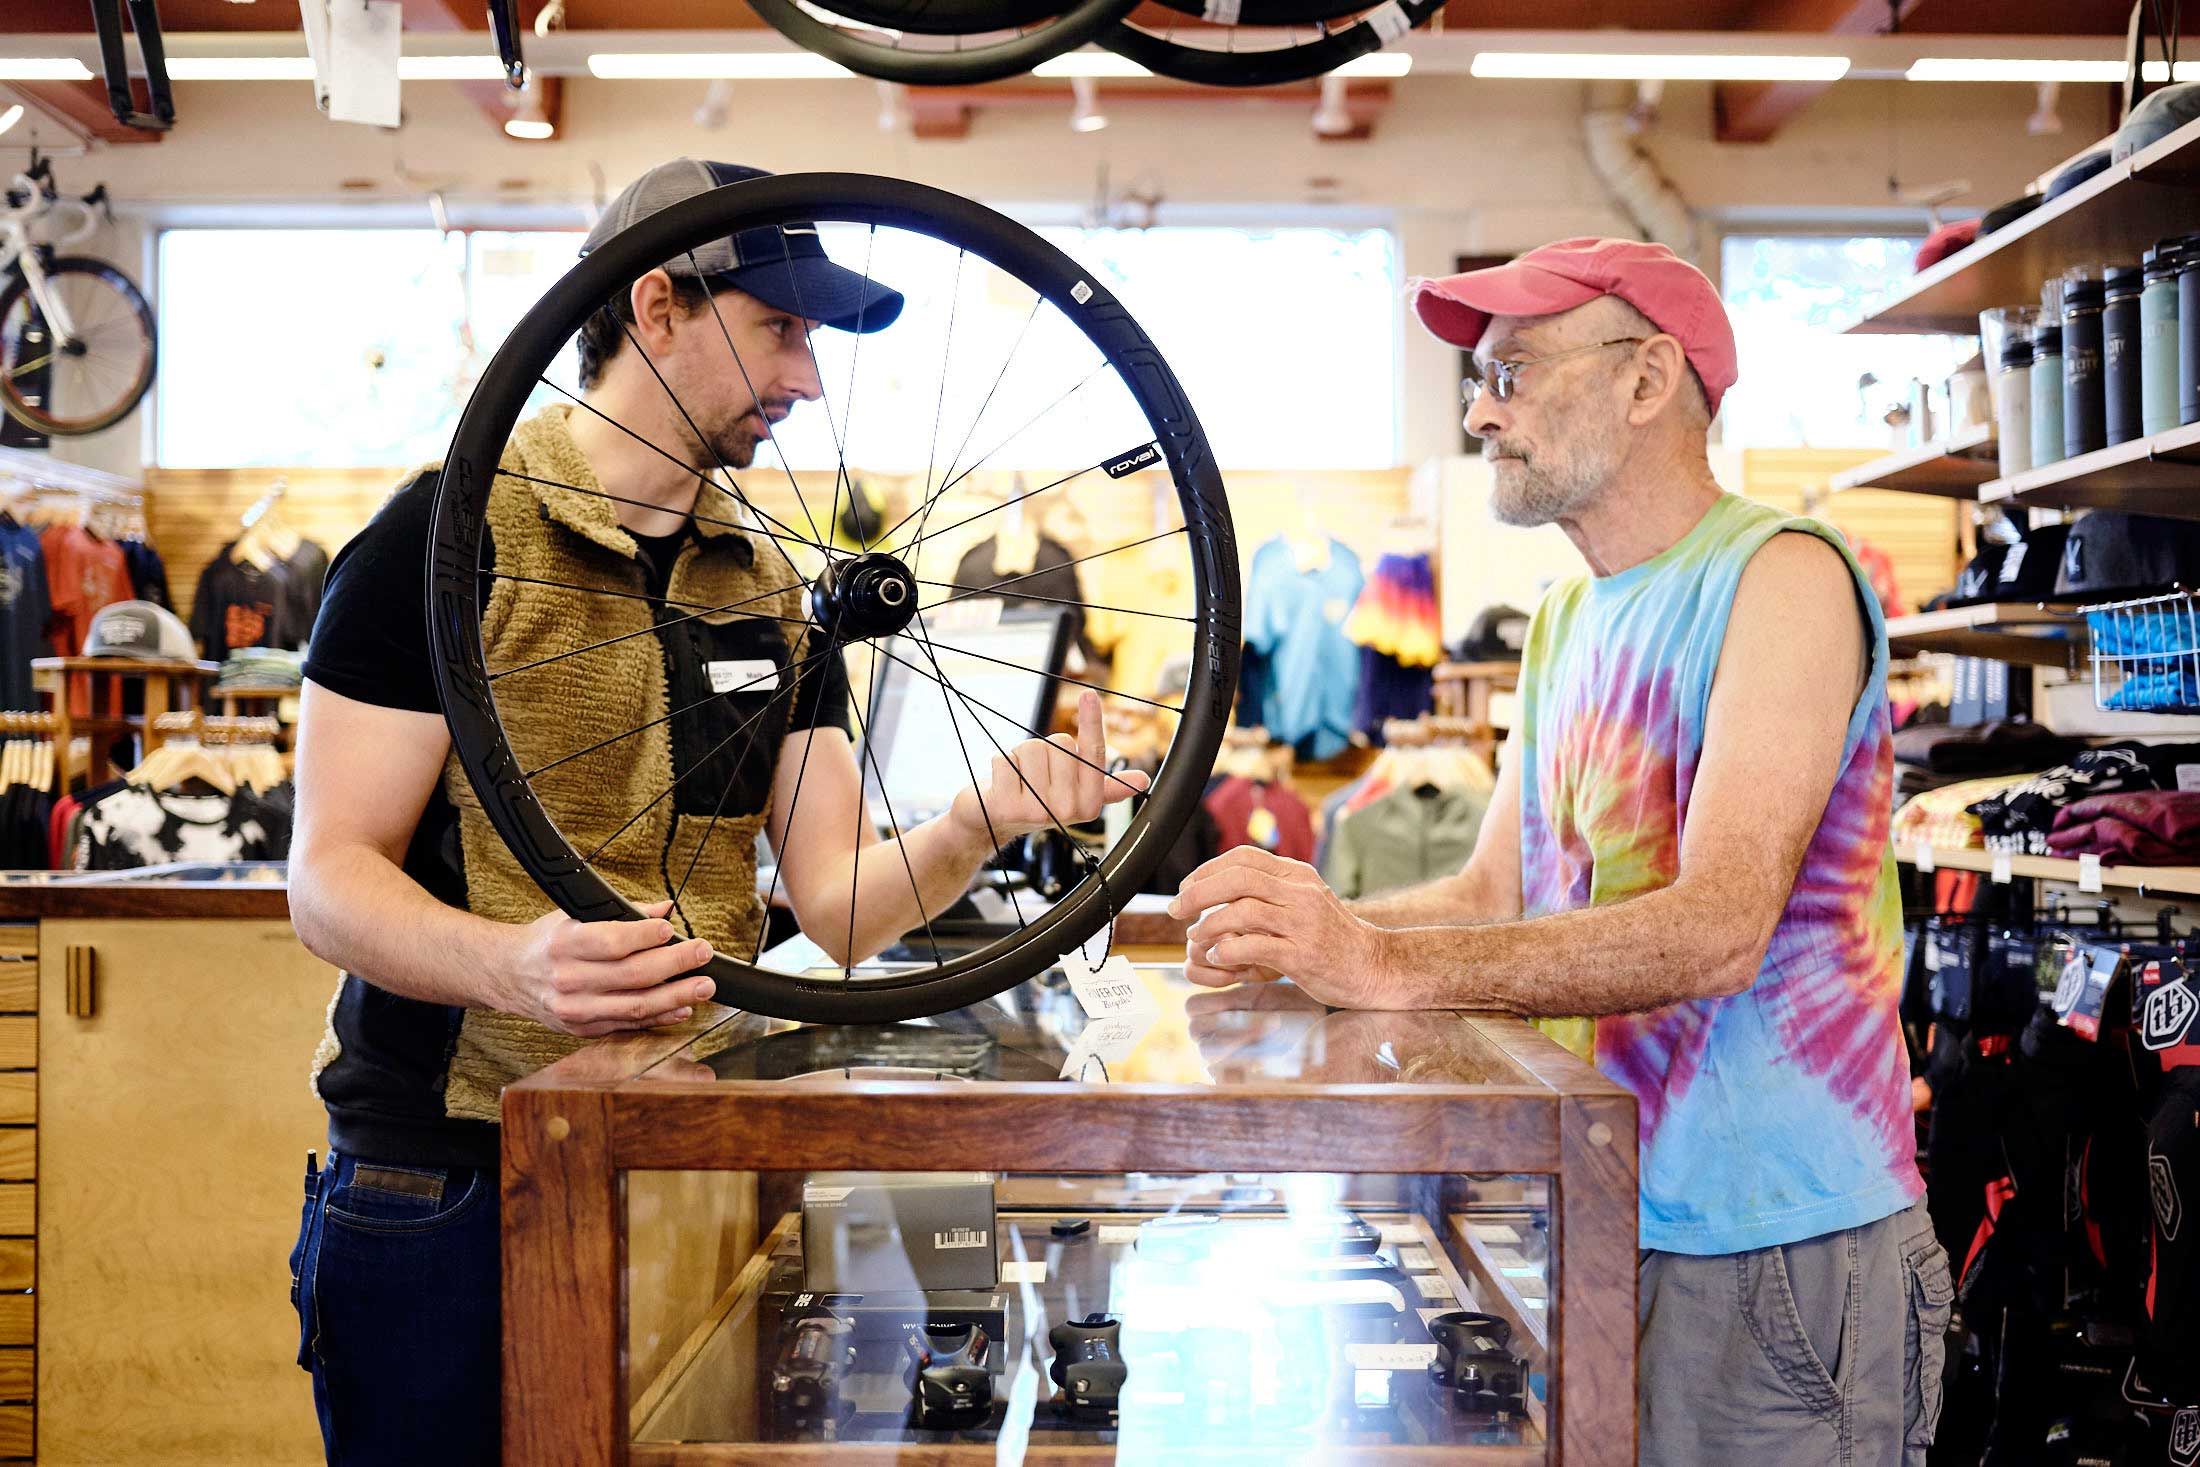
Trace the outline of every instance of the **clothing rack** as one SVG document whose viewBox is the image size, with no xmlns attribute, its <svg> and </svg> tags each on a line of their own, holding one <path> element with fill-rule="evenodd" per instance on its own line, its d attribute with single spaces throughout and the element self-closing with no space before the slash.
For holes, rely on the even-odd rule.
<svg viewBox="0 0 2200 1467">
<path fill-rule="evenodd" d="M 189 738 L 205 745 L 276 745 L 281 733 L 281 724 L 276 718 L 260 716 L 210 716 L 199 710 L 160 714 L 154 719 L 148 732 L 149 753 L 172 739 Z"/>
<path fill-rule="evenodd" d="M 1425 715 L 1411 720 L 1392 719 L 1384 721 L 1383 730 L 1385 744 L 1394 747 L 1425 747 L 1439 745 L 1456 745 L 1480 748 L 1489 742 L 1492 732 L 1488 725 L 1469 718 L 1444 715 Z"/>
</svg>

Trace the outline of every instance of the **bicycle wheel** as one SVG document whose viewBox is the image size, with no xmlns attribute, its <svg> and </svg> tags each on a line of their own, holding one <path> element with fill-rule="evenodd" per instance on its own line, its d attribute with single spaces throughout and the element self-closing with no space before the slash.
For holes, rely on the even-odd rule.
<svg viewBox="0 0 2200 1467">
<path fill-rule="evenodd" d="M 752 7 L 769 24 L 802 47 L 865 76 L 896 83 L 926 86 L 968 86 L 1014 77 L 1091 40 L 1131 11 L 1138 0 L 1064 0 L 1068 7 L 1039 22 L 1031 21 L 1025 0 L 994 7 L 958 7 L 957 23 L 968 22 L 965 30 L 940 35 L 916 24 L 886 29 L 854 15 L 819 8 L 802 0 L 752 0 Z M 864 7 L 866 14 L 877 12 L 876 4 Z M 945 17 L 924 25 L 946 24 Z"/>
<path fill-rule="evenodd" d="M 1252 28 L 1310 26 L 1342 20 L 1367 10 L 1366 0 L 1155 0 L 1168 9 L 1209 22 L 1214 25 Z"/>
<path fill-rule="evenodd" d="M 811 174 L 740 181 L 661 210 L 592 251 L 521 320 L 479 381 L 456 432 L 435 503 L 429 615 L 439 689 L 455 750 L 485 816 L 529 877 L 563 910 L 581 920 L 635 918 L 639 902 L 691 903 L 697 862 L 732 871 L 712 899 L 747 923 L 784 888 L 743 869 L 737 848 L 766 822 L 725 771 L 785 728 L 808 667 L 867 660 L 873 674 L 852 677 L 854 737 L 870 832 L 890 841 L 942 809 L 1015 741 L 1045 732 L 1050 662 L 1028 651 L 1027 619 L 1135 638 L 1152 666 L 1176 665 L 1180 694 L 1110 687 L 1094 671 L 1057 680 L 1154 721 L 1164 748 L 1150 793 L 1118 837 L 1094 844 L 1046 813 L 1076 862 L 1068 887 L 1050 902 L 1009 869 L 988 869 L 981 904 L 999 926 L 958 935 L 926 922 L 907 935 L 908 961 L 826 963 L 765 948 L 762 922 L 735 949 L 710 930 L 720 1002 L 801 1021 L 886 1022 L 963 1007 L 1032 977 L 1107 924 L 1162 859 L 1201 801 L 1233 699 L 1240 636 L 1236 553 L 1222 484 L 1203 432 L 1168 364 L 1095 272 L 1008 218 L 938 189 L 869 175 Z M 502 495 L 558 492 L 515 477 L 507 453 L 532 397 L 618 430 L 621 443 L 649 440 L 550 380 L 551 365 L 596 309 L 648 272 L 743 231 L 776 227 L 780 247 L 812 226 L 842 263 L 901 291 L 908 304 L 886 332 L 805 337 L 818 401 L 765 431 L 743 473 L 697 429 L 684 457 L 651 441 L 647 459 L 723 485 L 724 520 L 697 506 L 693 531 L 740 527 L 768 596 L 636 607 L 633 561 L 610 559 L 598 584 L 554 582 L 581 608 L 604 596 L 636 622 L 607 639 L 566 633 L 512 661 L 522 578 L 483 558 L 484 527 Z M 708 636 L 771 635 L 769 691 L 717 684 L 697 703 L 635 706 L 597 681 L 614 645 L 699 624 Z M 992 565 L 996 529 L 1040 511 L 1055 527 L 1083 518 L 1076 590 Z M 915 869 L 885 845 L 868 845 L 813 926 L 855 939 L 857 883 L 881 861 L 897 891 L 917 892 Z M 867 545 L 833 542 L 860 484 L 907 488 Z M 766 399 L 720 315 L 722 365 L 702 390 L 742 394 L 730 413 Z M 696 429 L 678 388 L 645 356 L 663 398 L 652 410 Z M 783 806 L 787 831 L 801 837 L 809 759 L 802 758 Z M 1130 590 L 1087 594 L 1114 566 Z M 604 788 L 633 792 L 604 810 Z M 616 485 L 581 492 L 617 503 Z"/>
<path fill-rule="evenodd" d="M 66 313 L 74 334 L 60 344 L 21 272 L 12 273 L 0 297 L 0 408 L 26 425 L 51 436 L 79 436 L 103 430 L 129 415 L 149 389 L 157 367 L 154 312 L 132 281 L 117 268 L 95 259 L 65 256 L 45 263 L 46 289 Z"/>
<path fill-rule="evenodd" d="M 1156 28 L 1126 20 L 1109 27 L 1098 36 L 1101 45 L 1161 76 L 1195 84 L 1220 87 L 1269 87 L 1319 78 L 1360 57 L 1382 49 L 1425 22 L 1441 8 L 1442 0 L 1386 0 L 1343 25 L 1324 19 L 1311 24 L 1163 26 Z"/>
</svg>

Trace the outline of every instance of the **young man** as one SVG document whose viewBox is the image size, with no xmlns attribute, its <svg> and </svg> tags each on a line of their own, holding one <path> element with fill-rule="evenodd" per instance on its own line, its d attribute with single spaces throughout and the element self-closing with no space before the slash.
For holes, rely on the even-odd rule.
<svg viewBox="0 0 2200 1467">
<path fill-rule="evenodd" d="M 1501 1008 L 1532 1016 L 1597 1015 L 1597 1063 L 1640 1102 L 1640 1461 L 1647 1467 L 1852 1467 L 1922 1463 L 1936 1424 L 1951 1282 L 1922 1205 L 1898 1012 L 1903 940 L 1889 827 L 1892 766 L 1884 626 L 1870 585 L 1833 530 L 1721 492 L 1707 465 L 1706 432 L 1737 367 L 1731 328 L 1711 283 L 1661 246 L 1584 238 L 1542 247 L 1507 265 L 1414 286 L 1419 319 L 1441 339 L 1476 353 L 1466 423 L 1494 468 L 1494 513 L 1511 525 L 1560 524 L 1592 573 L 1552 588 L 1536 615 L 1521 668 L 1521 718 L 1475 852 L 1462 873 L 1410 892 L 1347 906 L 1307 867 L 1241 848 L 1193 873 L 1175 906 L 1190 917 L 1189 976 L 1214 986 L 1287 975 L 1332 1006 Z"/>
<path fill-rule="evenodd" d="M 1021 743 L 942 817 L 902 833 L 899 853 L 874 845 L 847 730 L 850 694 L 837 645 L 806 621 L 807 591 L 779 545 L 788 527 L 754 517 L 709 474 L 748 466 L 774 423 L 823 392 L 808 335 L 821 326 L 868 332 L 892 323 L 902 296 L 828 260 L 814 226 L 749 229 L 646 274 L 589 320 L 579 339 L 582 400 L 553 405 L 515 428 L 487 507 L 485 649 L 506 730 L 558 828 L 648 919 L 580 924 L 554 909 L 502 846 L 454 758 L 432 678 L 424 580 L 435 470 L 406 484 L 333 564 L 306 667 L 289 903 L 308 948 L 345 970 L 313 1076 L 330 1114 L 330 1165 L 313 1172 L 291 1274 L 329 1462 L 347 1464 L 496 1461 L 499 1413 L 498 1100 L 502 1087 L 606 1032 L 687 1022 L 714 989 L 699 969 L 717 951 L 749 960 L 764 917 L 755 882 L 754 836 L 768 833 L 794 913 L 836 962 L 861 961 L 958 899 L 1000 840 L 1097 815 L 1104 803 L 1098 699 L 1086 694 L 1076 736 Z M 611 203 L 587 249 L 654 211 L 757 171 L 684 159 L 651 170 Z M 1110 780 L 1112 799 L 1144 785 Z"/>
</svg>

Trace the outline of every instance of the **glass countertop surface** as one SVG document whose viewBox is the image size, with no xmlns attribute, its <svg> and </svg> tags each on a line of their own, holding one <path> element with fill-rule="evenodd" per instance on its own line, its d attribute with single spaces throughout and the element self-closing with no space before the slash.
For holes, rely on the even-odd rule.
<svg viewBox="0 0 2200 1467">
<path fill-rule="evenodd" d="M 1062 971 L 1055 969 L 983 1003 L 927 1019 L 880 1025 L 802 1025 L 743 1012 L 727 1013 L 673 1054 L 645 1068 L 638 1082 L 785 1081 L 917 1081 L 1196 1084 L 1529 1084 L 1525 1073 L 1492 1073 L 1492 1045 L 1474 1026 L 1494 1016 L 1445 1011 L 1331 1011 L 1289 982 L 1209 990 L 1186 981 L 1181 966 L 1147 965 L 1133 969 L 1145 992 L 1128 1011 L 1091 1019 Z"/>
</svg>

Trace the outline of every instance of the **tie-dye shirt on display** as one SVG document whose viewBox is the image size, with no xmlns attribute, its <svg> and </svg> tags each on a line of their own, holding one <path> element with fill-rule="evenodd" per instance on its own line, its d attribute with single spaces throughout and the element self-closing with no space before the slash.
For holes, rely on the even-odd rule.
<svg viewBox="0 0 2200 1467">
<path fill-rule="evenodd" d="M 1891 841 L 1892 733 L 1885 691 L 1887 645 L 1877 600 L 1836 531 L 1726 494 L 1682 540 L 1645 563 L 1608 577 L 1578 577 L 1555 586 L 1537 611 L 1523 660 L 1520 735 L 1524 912 L 1529 918 L 1625 900 L 1674 883 L 1714 673 L 1741 573 L 1754 552 L 1783 530 L 1817 534 L 1843 552 L 1871 621 L 1872 672 L 1849 723 L 1840 775 L 1754 985 L 1742 993 L 1597 1020 L 1596 1064 L 1637 1097 L 1640 1109 L 1641 1245 L 1690 1254 L 1725 1253 L 1791 1242 L 1889 1217 L 1921 1196 L 1898 1011 L 1902 972 L 1901 907 Z"/>
</svg>

